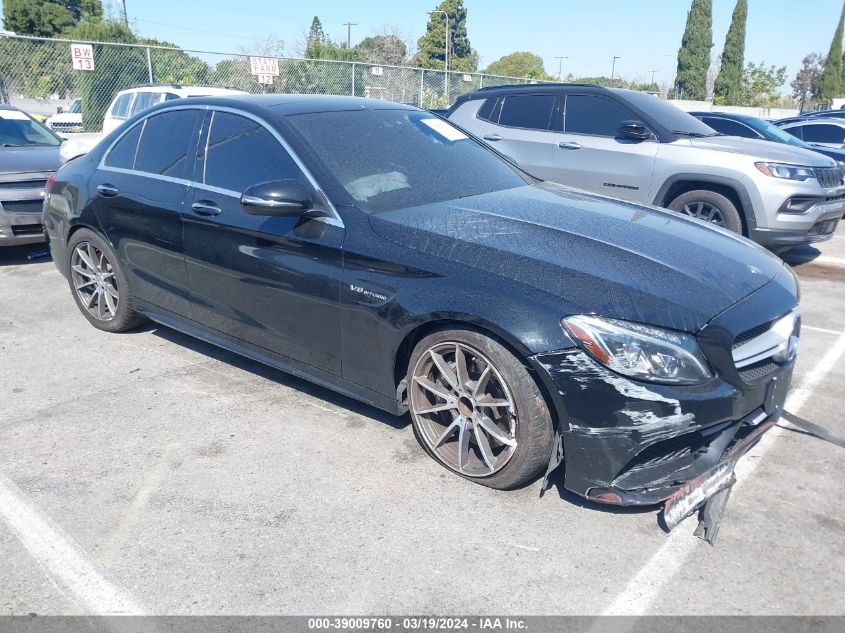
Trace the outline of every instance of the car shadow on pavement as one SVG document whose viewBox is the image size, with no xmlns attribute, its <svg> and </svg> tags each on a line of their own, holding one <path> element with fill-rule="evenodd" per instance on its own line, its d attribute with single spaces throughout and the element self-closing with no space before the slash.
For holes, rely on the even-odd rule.
<svg viewBox="0 0 845 633">
<path fill-rule="evenodd" d="M 410 424 L 409 415 L 397 416 L 315 384 L 280 370 L 164 326 L 156 324 L 149 324 L 133 332 L 149 332 L 170 342 L 190 349 L 203 355 L 256 375 L 348 411 L 391 426 L 396 429 L 403 429 Z"/>
<path fill-rule="evenodd" d="M 795 247 L 781 254 L 781 258 L 789 265 L 795 267 L 811 262 L 816 259 L 821 255 L 821 251 L 813 246 L 807 245 L 804 245 Z"/>
<path fill-rule="evenodd" d="M 49 250 L 46 243 L 38 243 L 29 245 L 0 247 L 0 267 L 7 266 L 14 266 L 23 265 L 29 263 L 43 263 L 52 261 Z"/>
</svg>

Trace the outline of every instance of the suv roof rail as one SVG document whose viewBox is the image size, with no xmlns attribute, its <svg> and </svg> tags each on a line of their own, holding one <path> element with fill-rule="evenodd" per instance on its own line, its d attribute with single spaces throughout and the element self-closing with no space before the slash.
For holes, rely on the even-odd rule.
<svg viewBox="0 0 845 633">
<path fill-rule="evenodd" d="M 148 87 L 168 87 L 176 89 L 181 89 L 183 86 L 177 83 L 138 83 L 130 86 L 125 89 L 130 89 Z"/>
<path fill-rule="evenodd" d="M 503 89 L 526 88 L 530 87 L 532 89 L 544 88 L 548 89 L 564 87 L 584 87 L 602 89 L 607 89 L 607 87 L 598 84 L 571 82 L 545 82 L 541 83 L 507 84 L 492 86 L 487 86 L 471 91 L 473 93 L 493 91 Z"/>
</svg>

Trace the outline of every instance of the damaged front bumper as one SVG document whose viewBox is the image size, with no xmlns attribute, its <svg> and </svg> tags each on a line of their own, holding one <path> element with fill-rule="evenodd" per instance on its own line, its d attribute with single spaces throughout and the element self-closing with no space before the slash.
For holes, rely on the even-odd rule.
<svg viewBox="0 0 845 633">
<path fill-rule="evenodd" d="M 532 360 L 537 371 L 557 394 L 555 399 L 559 415 L 558 439 L 560 448 L 550 464 L 549 474 L 565 454 L 564 487 L 595 502 L 622 505 L 652 505 L 674 498 L 690 502 L 703 493 L 716 494 L 722 479 L 710 490 L 701 487 L 709 475 L 722 469 L 733 471 L 733 465 L 779 418 L 789 388 L 794 362 L 777 368 L 756 384 L 743 384 L 741 388 L 718 377 L 703 385 L 686 387 L 646 384 L 629 380 L 605 369 L 577 347 L 566 351 L 536 355 Z M 705 501 L 704 496 L 690 511 Z"/>
</svg>

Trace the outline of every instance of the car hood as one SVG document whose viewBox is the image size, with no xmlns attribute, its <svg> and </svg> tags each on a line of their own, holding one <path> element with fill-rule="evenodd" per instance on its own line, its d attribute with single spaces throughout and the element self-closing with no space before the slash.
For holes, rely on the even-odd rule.
<svg viewBox="0 0 845 633">
<path fill-rule="evenodd" d="M 699 149 L 703 149 L 749 155 L 765 160 L 815 167 L 826 167 L 833 166 L 830 159 L 810 150 L 770 141 L 728 136 L 715 136 L 711 137 L 691 139 L 689 144 Z"/>
<path fill-rule="evenodd" d="M 64 123 L 76 123 L 81 122 L 82 118 L 82 113 L 69 113 L 65 113 L 57 114 L 50 117 L 49 119 L 51 122 Z"/>
<path fill-rule="evenodd" d="M 663 210 L 618 201 L 602 196 L 578 192 L 557 185 L 541 184 L 439 203 L 370 215 L 372 229 L 382 237 L 406 247 L 547 292 L 560 299 L 561 317 L 576 313 L 591 313 L 695 332 L 715 316 L 770 281 L 784 265 L 768 251 L 739 236 Z"/>
<path fill-rule="evenodd" d="M 55 172 L 61 164 L 60 153 L 60 146 L 25 146 L 23 147 L 0 147 L 0 176 L 6 174 L 40 172 Z"/>
</svg>

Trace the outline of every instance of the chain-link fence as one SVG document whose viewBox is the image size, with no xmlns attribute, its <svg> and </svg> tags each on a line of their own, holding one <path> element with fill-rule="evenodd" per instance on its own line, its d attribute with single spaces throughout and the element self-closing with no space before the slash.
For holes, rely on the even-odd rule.
<svg viewBox="0 0 845 633">
<path fill-rule="evenodd" d="M 249 55 L 177 49 L 154 46 L 49 39 L 21 36 L 0 35 L 0 102 L 7 102 L 31 113 L 48 116 L 68 107 L 78 97 L 81 101 L 81 128 L 87 131 L 99 131 L 106 110 L 117 92 L 134 85 L 147 84 L 203 85 L 234 88 L 253 93 L 327 94 L 358 96 L 406 103 L 429 109 L 446 108 L 461 94 L 481 87 L 514 83 L 528 83 L 525 79 L 488 75 L 354 62 L 287 58 L 274 58 L 269 76 L 262 79 L 273 83 L 259 83 L 259 76 L 253 74 Z"/>
</svg>

